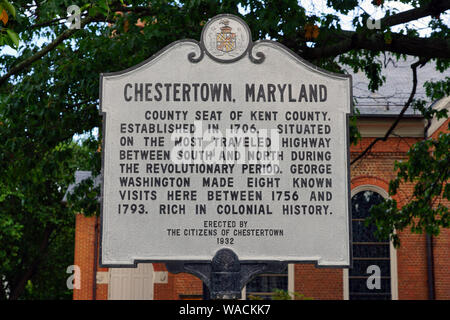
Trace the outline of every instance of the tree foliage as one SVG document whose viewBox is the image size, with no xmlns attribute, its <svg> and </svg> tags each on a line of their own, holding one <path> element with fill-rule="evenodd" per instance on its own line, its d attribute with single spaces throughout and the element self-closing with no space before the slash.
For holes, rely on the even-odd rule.
<svg viewBox="0 0 450 320">
<path fill-rule="evenodd" d="M 267 38 L 279 41 L 316 65 L 334 72 L 362 71 L 369 77 L 371 90 L 376 91 L 384 81 L 378 56 L 391 52 L 399 59 L 407 55 L 415 56 L 420 60 L 436 63 L 439 72 L 445 72 L 449 68 L 450 46 L 448 24 L 440 17 L 450 6 L 450 0 L 401 0 L 412 8 L 401 13 L 383 6 L 383 1 L 373 1 L 386 12 L 379 30 L 368 29 L 366 23 L 368 17 L 357 0 L 327 0 L 327 4 L 335 13 L 312 12 L 297 0 L 275 1 L 243 0 L 214 1 L 210 0 L 173 1 L 163 0 L 80 0 L 76 2 L 81 12 L 80 29 L 69 28 L 67 8 L 75 2 L 71 0 L 0 0 L 0 87 L 0 227 L 0 299 L 35 298 L 69 298 L 70 294 L 65 287 L 66 269 L 72 262 L 74 212 L 97 213 L 96 192 L 91 183 L 79 188 L 85 202 L 70 198 L 68 205 L 60 203 L 68 186 L 72 182 L 75 170 L 90 170 L 95 175 L 100 173 L 101 118 L 98 107 L 100 73 L 119 71 L 141 62 L 173 41 L 185 38 L 199 39 L 202 28 L 208 19 L 220 13 L 231 13 L 242 17 L 250 25 L 254 40 Z M 401 174 L 399 178 L 426 177 L 419 174 L 440 168 L 444 159 L 435 153 L 440 149 L 448 158 L 448 136 L 443 135 L 442 146 L 427 142 L 412 149 L 410 162 L 398 166 Z M 421 18 L 431 17 L 429 36 L 421 36 L 415 25 L 406 25 L 398 32 L 392 28 Z M 407 225 L 416 209 L 412 204 L 409 211 L 402 211 L 401 223 L 384 218 L 388 226 L 398 228 Z M 427 94 L 434 99 L 449 88 L 447 82 L 427 84 Z M 436 221 L 429 217 L 440 215 L 441 211 L 419 213 L 426 219 L 419 226 L 432 224 L 426 231 L 434 233 Z M 341 16 L 352 13 L 354 17 L 352 28 L 344 27 Z M 354 118 L 351 123 L 352 142 L 357 142 L 358 136 Z M 428 179 L 419 191 L 432 189 Z M 436 161 L 436 166 L 426 167 L 427 161 Z M 436 152 L 431 155 L 424 150 L 434 147 Z M 431 190 L 429 194 L 435 196 L 439 190 Z M 10 54 L 12 47 L 18 54 Z"/>
<path fill-rule="evenodd" d="M 439 132 L 437 139 L 429 139 L 417 142 L 409 149 L 407 161 L 401 162 L 396 160 L 394 169 L 398 171 L 397 177 L 389 182 L 389 195 L 393 197 L 399 196 L 399 189 L 402 184 L 410 183 L 414 184 L 412 195 L 401 208 L 396 199 L 388 199 L 378 205 L 371 208 L 371 214 L 365 224 L 373 223 L 377 226 L 376 233 L 380 239 L 391 238 L 395 246 L 400 246 L 400 240 L 396 230 L 403 230 L 408 227 L 415 233 L 426 233 L 430 235 L 439 235 L 441 228 L 450 228 L 450 213 L 447 205 L 450 200 L 450 154 L 449 150 L 450 142 L 450 122 L 446 132 Z M 422 110 L 427 117 L 435 116 L 439 119 L 447 116 L 446 109 L 438 111 L 434 110 Z"/>
</svg>

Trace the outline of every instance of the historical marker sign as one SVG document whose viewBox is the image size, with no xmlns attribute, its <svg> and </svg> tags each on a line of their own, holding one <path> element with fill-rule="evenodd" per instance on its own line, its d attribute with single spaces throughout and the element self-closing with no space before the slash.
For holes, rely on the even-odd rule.
<svg viewBox="0 0 450 320">
<path fill-rule="evenodd" d="M 102 220 L 101 263 L 106 266 L 132 265 L 140 261 L 209 261 L 220 248 L 230 248 L 243 260 L 313 261 L 320 266 L 349 266 L 350 260 L 348 117 L 351 112 L 351 77 L 324 71 L 304 61 L 282 45 L 269 41 L 252 42 L 249 27 L 240 19 L 231 15 L 219 15 L 205 24 L 200 43 L 191 39 L 175 42 L 139 65 L 125 71 L 101 75 L 101 110 L 104 114 Z"/>
</svg>

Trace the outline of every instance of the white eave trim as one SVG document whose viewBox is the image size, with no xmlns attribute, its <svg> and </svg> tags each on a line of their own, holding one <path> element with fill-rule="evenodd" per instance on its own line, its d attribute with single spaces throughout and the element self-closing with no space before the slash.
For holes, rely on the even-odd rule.
<svg viewBox="0 0 450 320">
<path fill-rule="evenodd" d="M 431 125 L 428 129 L 427 134 L 428 137 L 432 136 L 445 122 L 448 118 L 445 118 L 438 120 L 434 117 L 431 121 Z M 438 110 L 448 109 L 450 113 L 450 96 L 441 99 L 435 102 L 433 106 L 433 109 Z"/>
</svg>

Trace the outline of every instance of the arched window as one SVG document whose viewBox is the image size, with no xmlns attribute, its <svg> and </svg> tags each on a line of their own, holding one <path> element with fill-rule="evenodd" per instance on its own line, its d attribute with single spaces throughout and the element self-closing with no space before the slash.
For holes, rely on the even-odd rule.
<svg viewBox="0 0 450 320">
<path fill-rule="evenodd" d="M 391 257 L 391 245 L 388 239 L 382 240 L 378 239 L 374 233 L 377 228 L 373 225 L 365 226 L 365 220 L 369 215 L 369 211 L 371 207 L 383 201 L 384 197 L 373 188 L 362 190 L 359 188 L 358 192 L 353 191 L 352 202 L 352 220 L 353 268 L 348 270 L 345 274 L 347 288 L 346 297 L 351 300 L 388 300 L 394 298 L 393 293 L 393 281 L 392 277 L 395 276 L 393 271 Z"/>
</svg>

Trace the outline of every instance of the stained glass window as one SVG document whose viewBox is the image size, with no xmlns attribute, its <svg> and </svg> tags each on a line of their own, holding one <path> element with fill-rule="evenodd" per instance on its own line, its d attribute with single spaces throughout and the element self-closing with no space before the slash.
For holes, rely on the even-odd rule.
<svg viewBox="0 0 450 320">
<path fill-rule="evenodd" d="M 374 234 L 376 228 L 374 225 L 366 226 L 364 221 L 369 215 L 369 211 L 372 206 L 378 204 L 383 201 L 383 197 L 379 194 L 373 191 L 362 191 L 352 197 L 352 223 L 353 253 L 353 268 L 349 270 L 349 300 L 388 300 L 392 299 L 391 292 L 390 248 L 389 239 L 383 240 L 378 239 Z M 376 275 L 371 266 L 374 266 L 379 272 L 379 282 L 372 282 L 373 278 Z M 368 285 L 368 277 L 373 277 L 369 281 L 372 285 Z"/>
</svg>

